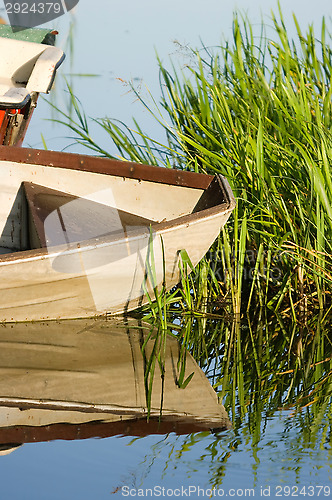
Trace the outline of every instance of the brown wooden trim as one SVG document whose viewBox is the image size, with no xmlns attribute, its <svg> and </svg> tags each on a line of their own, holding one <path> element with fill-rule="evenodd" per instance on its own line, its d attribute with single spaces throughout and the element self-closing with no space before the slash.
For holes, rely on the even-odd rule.
<svg viewBox="0 0 332 500">
<path fill-rule="evenodd" d="M 124 420 L 115 422 L 93 422 L 78 424 L 71 424 L 67 423 L 53 424 L 39 427 L 29 426 L 16 426 L 4 428 L 0 428 L 0 444 L 17 444 L 48 441 L 61 439 L 62 440 L 69 440 L 86 439 L 96 437 L 104 438 L 118 435 L 137 436 L 141 437 L 153 434 L 167 434 L 172 432 L 181 435 L 211 430 L 215 430 L 216 421 L 200 421 L 193 418 L 188 418 L 178 419 L 174 418 L 163 418 L 161 422 L 156 418 L 150 418 L 149 422 L 145 419 Z M 225 430 L 230 428 L 232 423 L 227 419 L 221 419 L 218 423 L 218 430 Z"/>
<path fill-rule="evenodd" d="M 179 170 L 140 164 L 132 162 L 70 153 L 31 149 L 25 148 L 17 148 L 5 146 L 0 146 L 0 161 L 8 161 L 29 164 L 35 164 L 44 166 L 62 168 L 125 177 L 166 184 L 175 185 L 200 189 L 207 189 L 214 176 Z"/>
</svg>

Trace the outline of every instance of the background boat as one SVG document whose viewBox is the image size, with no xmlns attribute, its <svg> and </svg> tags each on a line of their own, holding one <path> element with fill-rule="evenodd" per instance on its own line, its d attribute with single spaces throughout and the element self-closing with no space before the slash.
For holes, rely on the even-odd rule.
<svg viewBox="0 0 332 500">
<path fill-rule="evenodd" d="M 61 49 L 54 47 L 56 31 L 46 29 L 34 28 L 15 29 L 0 22 L 0 145 L 21 146 L 26 133 L 40 93 L 49 93 L 52 87 L 57 69 L 66 57 Z"/>
</svg>

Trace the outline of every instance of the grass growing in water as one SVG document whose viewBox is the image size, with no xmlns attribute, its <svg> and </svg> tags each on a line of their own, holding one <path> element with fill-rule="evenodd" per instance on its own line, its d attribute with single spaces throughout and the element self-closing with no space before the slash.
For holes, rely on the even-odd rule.
<svg viewBox="0 0 332 500">
<path fill-rule="evenodd" d="M 160 105 L 153 109 L 143 102 L 166 132 L 167 144 L 162 145 L 146 135 L 136 122 L 136 132 L 125 126 L 105 118 L 95 120 L 109 135 L 121 156 L 129 160 L 210 173 L 222 173 L 227 177 L 237 198 L 237 206 L 230 220 L 207 256 L 188 277 L 184 263 L 182 285 L 178 291 L 177 300 L 156 300 L 151 314 L 169 324 L 167 314 L 182 318 L 177 333 L 184 347 L 189 349 L 211 379 L 227 409 L 232 409 L 234 427 L 239 428 L 244 421 L 251 437 L 255 455 L 267 418 L 280 408 L 291 408 L 302 429 L 298 439 L 308 439 L 308 433 L 323 427 L 323 436 L 331 433 L 331 343 L 328 333 L 331 328 L 328 312 L 317 319 L 315 309 L 329 308 L 332 285 L 332 219 L 331 136 L 332 52 L 327 41 L 331 37 L 323 19 L 318 41 L 311 26 L 303 33 L 294 17 L 298 38 L 290 40 L 280 11 L 279 18 L 273 16 L 273 34 L 267 39 L 264 26 L 256 38 L 249 20 L 234 16 L 232 40 L 212 51 L 206 48 L 191 53 L 191 64 L 180 74 L 174 68 L 170 72 L 159 59 L 162 97 Z M 116 154 L 102 148 L 90 135 L 89 122 L 71 92 L 70 98 L 75 104 L 76 118 L 70 118 L 64 113 L 61 121 L 69 125 L 77 140 L 99 155 L 112 157 Z M 226 310 L 231 313 L 257 312 L 256 320 L 265 306 L 276 313 L 275 318 L 243 323 L 216 320 L 210 313 Z M 146 375 L 147 400 L 151 391 L 151 380 L 159 363 L 148 358 Z M 162 352 L 165 329 L 161 328 L 156 336 L 155 356 Z M 220 480 L 222 466 L 232 451 L 231 447 L 217 466 L 215 477 L 216 485 Z M 305 320 L 293 325 L 287 321 L 300 319 Z"/>
<path fill-rule="evenodd" d="M 229 473 L 228 468 L 240 459 L 238 453 L 245 449 L 250 450 L 248 462 L 252 468 L 252 477 L 259 478 L 259 465 L 281 452 L 283 466 L 291 457 L 292 465 L 296 459 L 296 475 L 311 474 L 304 458 L 307 454 L 313 457 L 316 450 L 326 450 L 326 460 L 329 464 L 331 453 L 330 441 L 332 416 L 331 393 L 332 347 L 330 335 L 332 318 L 318 313 L 310 318 L 307 325 L 286 322 L 278 314 L 268 319 L 263 316 L 253 322 L 248 318 L 231 323 L 227 321 L 210 319 L 205 324 L 202 318 L 184 317 L 179 329 L 179 335 L 190 349 L 210 380 L 224 404 L 233 424 L 233 432 L 217 434 L 202 451 L 201 458 L 211 455 L 209 483 L 211 488 L 221 486 Z M 198 441 L 205 441 L 200 434 L 188 436 L 182 448 L 183 454 Z M 277 423 L 277 432 L 271 432 L 271 428 Z M 205 342 L 198 342 L 200 335 Z M 312 467 L 317 466 L 313 458 Z"/>
<path fill-rule="evenodd" d="M 278 17 L 273 14 L 273 34 L 267 37 L 264 25 L 259 36 L 255 36 L 249 20 L 234 16 L 232 40 L 213 51 L 205 47 L 191 52 L 191 65 L 179 74 L 174 68 L 169 72 L 159 59 L 162 95 L 160 104 L 153 109 L 136 93 L 166 132 L 167 144 L 161 145 L 146 135 L 136 122 L 136 131 L 105 118 L 95 120 L 110 136 L 122 157 L 132 160 L 211 173 L 221 173 L 227 177 L 237 198 L 237 209 L 192 282 L 192 296 L 196 294 L 197 284 L 203 279 L 218 293 L 217 302 L 236 314 L 265 306 L 289 315 L 294 319 L 317 308 L 323 309 L 330 302 L 332 275 L 332 177 L 331 172 L 332 148 L 331 134 L 332 108 L 332 52 L 327 41 L 330 35 L 323 18 L 319 41 L 310 25 L 304 34 L 294 16 L 297 38 L 290 40 L 280 10 Z M 102 156 L 115 156 L 100 147 L 90 134 L 88 119 L 75 103 L 76 119 L 59 119 L 73 130 L 78 141 Z M 197 304 L 190 303 L 187 309 L 201 309 Z"/>
</svg>

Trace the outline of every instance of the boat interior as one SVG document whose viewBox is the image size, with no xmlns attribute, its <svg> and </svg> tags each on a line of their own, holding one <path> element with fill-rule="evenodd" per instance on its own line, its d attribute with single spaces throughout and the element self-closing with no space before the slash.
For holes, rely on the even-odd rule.
<svg viewBox="0 0 332 500">
<path fill-rule="evenodd" d="M 186 187 L 181 190 L 178 186 L 172 192 L 167 184 L 159 184 L 156 189 L 156 194 L 151 188 L 151 196 L 145 187 L 141 189 L 142 193 L 138 196 L 137 189 L 141 183 L 136 180 L 124 181 L 121 177 L 122 184 L 126 184 L 127 196 L 118 196 L 125 199 L 122 203 L 117 202 L 116 207 L 103 203 L 103 199 L 91 199 L 85 196 L 77 195 L 40 185 L 33 182 L 23 181 L 8 206 L 10 212 L 0 209 L 0 254 L 5 254 L 42 248 L 48 248 L 60 245 L 68 245 L 106 236 L 126 236 L 134 230 L 150 231 L 150 227 L 155 227 L 160 223 L 173 221 L 182 216 L 188 216 L 227 202 L 228 198 L 222 180 L 218 177 L 213 177 L 207 189 L 191 189 Z M 130 189 L 130 181 L 134 186 L 132 195 Z M 149 210 L 149 203 L 155 207 L 153 210 Z M 1 197 L 7 193 L 0 193 Z M 128 206 L 128 210 L 123 209 Z"/>
</svg>

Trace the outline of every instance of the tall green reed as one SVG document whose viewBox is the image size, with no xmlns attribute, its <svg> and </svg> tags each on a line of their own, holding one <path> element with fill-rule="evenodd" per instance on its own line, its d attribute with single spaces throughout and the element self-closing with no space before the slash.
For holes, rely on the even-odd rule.
<svg viewBox="0 0 332 500">
<path fill-rule="evenodd" d="M 330 303 L 332 267 L 332 177 L 331 173 L 332 145 L 331 127 L 332 105 L 332 51 L 328 43 L 330 34 L 323 18 L 319 41 L 310 25 L 304 33 L 294 15 L 296 38 L 290 39 L 280 8 L 277 16 L 272 13 L 272 31 L 263 24 L 258 35 L 249 20 L 234 14 L 232 39 L 214 50 L 204 47 L 190 52 L 190 65 L 178 72 L 173 65 L 170 70 L 158 59 L 161 82 L 161 100 L 159 105 L 152 97 L 152 106 L 133 88 L 134 92 L 165 132 L 167 144 L 161 144 L 148 135 L 134 121 L 135 129 L 107 118 L 94 119 L 109 135 L 121 158 L 209 173 L 221 173 L 227 177 L 237 198 L 237 208 L 203 265 L 214 271 L 214 277 L 208 284 L 214 287 L 219 280 L 220 297 L 227 297 L 228 312 L 239 314 L 265 306 L 279 312 L 285 310 L 295 320 L 318 308 L 322 309 Z M 116 152 L 106 152 L 90 134 L 88 121 L 71 92 L 76 117 L 69 120 L 64 111 L 58 121 L 70 127 L 78 141 L 96 153 L 105 156 L 116 156 Z M 187 299 L 192 298 L 202 274 L 196 272 L 191 294 L 185 293 Z M 221 271 L 213 265 L 220 256 Z M 191 301 L 189 309 L 196 310 Z"/>
<path fill-rule="evenodd" d="M 236 317 L 232 322 L 209 319 L 203 323 L 201 318 L 195 318 L 195 324 L 188 318 L 184 318 L 179 331 L 179 338 L 193 354 L 217 391 L 226 408 L 232 411 L 234 426 L 243 425 L 244 420 L 256 426 L 263 414 L 267 417 L 280 410 L 291 410 L 295 419 L 307 413 L 318 431 L 320 422 L 332 413 L 331 400 L 332 344 L 330 336 L 331 322 L 331 315 L 319 313 L 308 320 L 307 324 L 296 323 L 283 319 L 281 315 L 266 315 L 266 309 L 262 309 L 258 318 L 252 319 L 247 317 L 239 321 Z M 204 349 L 201 348 L 203 343 L 199 338 L 204 337 Z"/>
<path fill-rule="evenodd" d="M 239 450 L 249 449 L 254 475 L 258 463 L 275 452 L 276 431 L 271 431 L 277 421 L 277 439 L 282 439 L 282 451 L 288 456 L 297 456 L 296 473 L 300 474 L 303 467 L 303 474 L 309 465 L 301 459 L 311 450 L 330 450 L 331 420 L 332 415 L 331 392 L 332 355 L 331 328 L 331 314 L 319 312 L 310 317 L 306 323 L 288 321 L 278 314 L 273 314 L 264 307 L 255 319 L 248 317 L 230 320 L 183 315 L 177 327 L 177 336 L 183 347 L 190 351 L 206 374 L 228 412 L 234 427 L 230 432 L 221 432 L 207 438 L 206 433 L 193 434 L 186 437 L 176 456 L 181 459 L 186 457 L 186 453 L 197 443 L 205 444 L 200 458 L 211 457 L 209 469 L 209 484 L 211 488 L 222 486 L 228 461 L 232 463 Z"/>
</svg>

